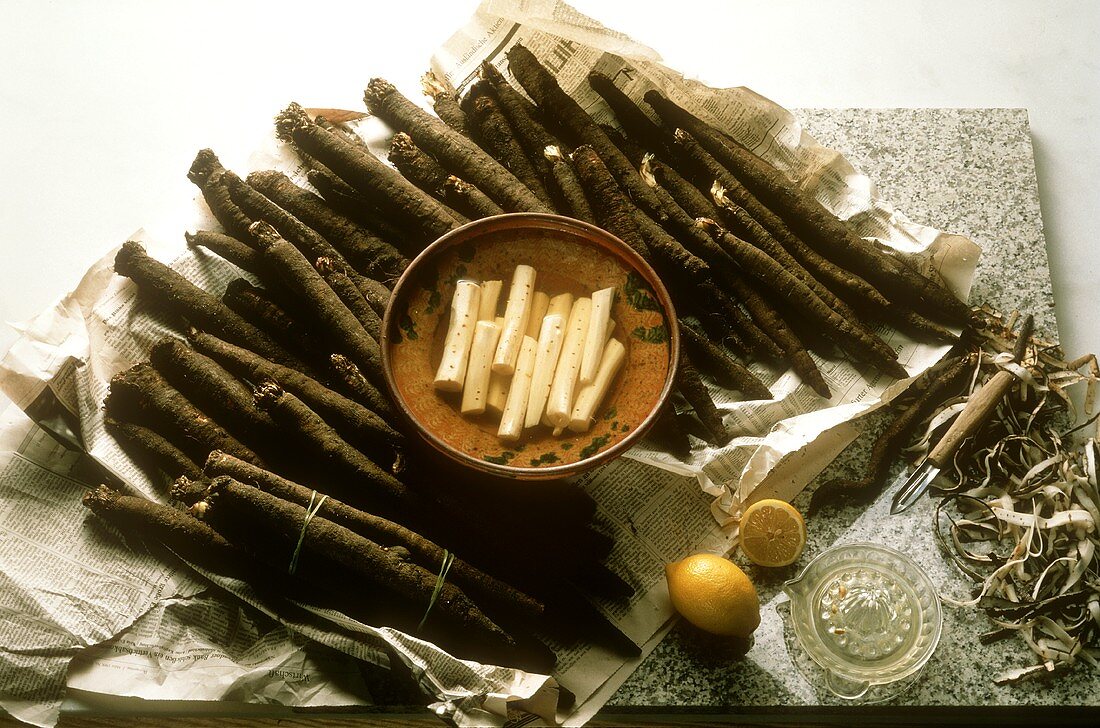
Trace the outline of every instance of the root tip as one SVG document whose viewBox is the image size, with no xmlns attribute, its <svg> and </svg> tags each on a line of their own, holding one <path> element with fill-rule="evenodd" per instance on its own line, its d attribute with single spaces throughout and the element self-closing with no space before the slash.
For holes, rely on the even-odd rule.
<svg viewBox="0 0 1100 728">
<path fill-rule="evenodd" d="M 368 108 L 371 113 L 376 113 L 376 107 L 380 104 L 391 94 L 396 92 L 396 88 L 393 84 L 382 78 L 373 78 L 369 82 L 364 94 L 364 100 Z"/>
<path fill-rule="evenodd" d="M 82 499 L 82 504 L 94 512 L 99 512 L 99 510 L 107 507 L 119 497 L 120 493 L 111 489 L 106 484 L 101 484 L 94 489 L 86 492 Z"/>
<path fill-rule="evenodd" d="M 413 154 L 416 149 L 415 144 L 410 136 L 404 132 L 398 132 L 393 137 L 391 141 L 391 149 L 390 151 L 391 157 L 395 155 L 400 156 L 409 156 Z"/>
<path fill-rule="evenodd" d="M 282 141 L 290 141 L 293 133 L 309 127 L 312 123 L 303 107 L 296 102 L 291 102 L 286 109 L 276 116 L 275 122 L 277 135 Z"/>
<path fill-rule="evenodd" d="M 346 273 L 346 271 L 340 263 L 332 258 L 325 256 L 318 257 L 314 264 L 315 269 L 322 274 Z"/>
<path fill-rule="evenodd" d="M 206 183 L 213 174 L 223 169 L 219 159 L 213 151 L 207 147 L 198 151 L 187 174 L 189 180 L 201 187 Z"/>
<path fill-rule="evenodd" d="M 438 78 L 433 71 L 427 71 L 421 78 L 421 87 L 424 94 L 433 99 L 440 94 L 447 92 L 447 88 L 441 79 Z"/>
<path fill-rule="evenodd" d="M 148 256 L 145 250 L 141 244 L 135 241 L 126 241 L 121 247 L 116 256 L 114 262 L 114 268 L 116 272 L 121 275 L 128 276 L 134 262 Z"/>
<path fill-rule="evenodd" d="M 253 397 L 256 405 L 262 409 L 267 409 L 275 405 L 284 393 L 281 387 L 274 380 L 264 380 L 255 387 L 253 393 Z"/>
<path fill-rule="evenodd" d="M 280 238 L 279 234 L 274 227 L 265 221 L 259 220 L 251 224 L 248 229 L 260 249 L 265 250 L 275 244 Z"/>
</svg>

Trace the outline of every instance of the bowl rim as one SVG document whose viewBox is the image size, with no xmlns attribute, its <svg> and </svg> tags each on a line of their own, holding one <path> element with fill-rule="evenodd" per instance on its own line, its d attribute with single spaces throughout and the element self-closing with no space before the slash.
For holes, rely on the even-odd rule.
<svg viewBox="0 0 1100 728">
<path fill-rule="evenodd" d="M 580 474 L 617 458 L 644 436 L 671 401 L 671 394 L 678 374 L 681 349 L 679 322 L 669 293 L 659 275 L 643 257 L 623 240 L 603 228 L 571 217 L 546 213 L 518 212 L 491 216 L 471 221 L 446 233 L 428 245 L 412 260 L 393 287 L 383 318 L 379 345 L 385 382 L 401 416 L 426 442 L 456 463 L 484 473 L 519 480 L 545 480 L 562 478 Z M 497 464 L 481 460 L 451 446 L 422 425 L 411 413 L 398 388 L 390 356 L 392 342 L 390 333 L 394 325 L 395 305 L 402 291 L 426 260 L 453 246 L 470 235 L 470 230 L 493 223 L 498 224 L 503 220 L 513 223 L 517 229 L 526 226 L 547 230 L 562 226 L 575 228 L 585 236 L 601 237 L 611 244 L 637 270 L 642 273 L 661 306 L 669 332 L 669 368 L 655 407 L 633 431 L 611 446 L 587 458 L 572 463 L 542 467 L 527 467 Z"/>
</svg>

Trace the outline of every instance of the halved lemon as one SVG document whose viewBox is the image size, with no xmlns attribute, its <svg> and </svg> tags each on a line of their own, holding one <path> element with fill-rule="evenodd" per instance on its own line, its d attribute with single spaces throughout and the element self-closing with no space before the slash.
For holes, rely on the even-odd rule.
<svg viewBox="0 0 1100 728">
<path fill-rule="evenodd" d="M 799 512 L 787 502 L 776 499 L 765 499 L 748 506 L 740 521 L 740 545 L 746 557 L 757 565 L 773 567 L 789 565 L 798 559 L 804 548 L 806 540 L 806 530 L 803 518 Z"/>
</svg>

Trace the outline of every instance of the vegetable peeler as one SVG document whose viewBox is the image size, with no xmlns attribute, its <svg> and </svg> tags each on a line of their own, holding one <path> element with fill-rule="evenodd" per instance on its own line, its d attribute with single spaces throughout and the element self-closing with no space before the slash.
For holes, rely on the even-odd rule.
<svg viewBox="0 0 1100 728">
<path fill-rule="evenodd" d="M 912 506 L 927 489 L 966 438 L 972 434 L 985 422 L 1008 391 L 1016 377 L 1011 371 L 1003 370 L 993 376 L 979 392 L 973 396 L 937 444 L 912 474 L 907 477 L 904 470 L 895 481 L 894 485 L 902 484 L 893 498 L 890 511 L 892 515 L 900 513 Z M 1022 358 L 1031 335 L 1034 321 L 1032 315 L 1028 315 L 1021 325 L 1013 352 L 1012 362 L 1018 362 Z"/>
</svg>

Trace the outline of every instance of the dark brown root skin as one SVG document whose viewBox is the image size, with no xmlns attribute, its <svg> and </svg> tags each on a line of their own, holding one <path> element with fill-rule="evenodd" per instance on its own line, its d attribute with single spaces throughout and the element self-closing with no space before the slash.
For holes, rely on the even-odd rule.
<svg viewBox="0 0 1100 728">
<path fill-rule="evenodd" d="M 248 241 L 248 227 L 253 221 L 231 199 L 220 176 L 226 171 L 212 150 L 204 148 L 197 153 L 187 176 L 200 190 L 216 220 L 220 223 L 228 234 L 244 242 Z"/>
<path fill-rule="evenodd" d="M 348 501 L 351 494 L 359 495 L 353 502 L 370 504 L 372 510 L 376 505 L 381 513 L 388 516 L 409 500 L 410 494 L 405 485 L 383 470 L 365 454 L 345 441 L 333 427 L 295 396 L 285 391 L 273 381 L 260 382 L 253 393 L 258 407 L 270 414 L 288 436 L 293 438 L 312 459 L 318 473 L 335 476 L 327 481 L 341 490 L 329 494 Z"/>
<path fill-rule="evenodd" d="M 436 157 L 450 171 L 478 187 L 503 208 L 509 211 L 552 212 L 538 197 L 510 172 L 468 138 L 452 129 L 411 102 L 385 79 L 371 79 L 363 97 L 369 110 L 394 128 L 406 132 L 422 149 Z"/>
<path fill-rule="evenodd" d="M 753 353 L 762 358 L 781 359 L 782 353 L 778 347 L 725 292 L 725 283 L 729 277 L 737 275 L 734 263 L 715 241 L 695 224 L 695 220 L 684 211 L 664 188 L 660 186 L 652 176 L 643 173 L 643 179 L 650 183 L 668 216 L 666 227 L 689 251 L 705 260 L 714 272 L 715 287 L 723 288 L 714 296 L 704 296 L 700 300 L 720 302 L 718 314 L 729 320 L 728 333 L 725 338 L 734 350 L 743 355 Z"/>
<path fill-rule="evenodd" d="M 177 339 L 167 339 L 159 342 L 150 349 L 149 360 L 165 380 L 238 439 L 248 444 L 251 449 L 267 452 L 264 447 L 272 443 L 275 434 L 274 421 L 254 406 L 249 390 L 213 360 L 193 350 Z"/>
<path fill-rule="evenodd" d="M 367 442 L 385 442 L 400 447 L 405 439 L 386 422 L 385 416 L 393 417 L 392 410 L 387 409 L 384 416 L 362 404 L 326 387 L 306 374 L 267 361 L 246 350 L 234 346 L 209 335 L 194 331 L 190 335 L 193 346 L 238 376 L 254 382 L 270 378 L 296 395 L 337 429 L 352 440 Z M 375 390 L 371 398 L 388 408 L 390 404 Z"/>
<path fill-rule="evenodd" d="M 724 281 L 744 305 L 760 329 L 767 332 L 782 351 L 784 357 L 802 380 L 820 396 L 830 398 L 831 392 L 821 373 L 803 344 L 795 333 L 771 304 L 766 301 L 759 291 L 740 276 L 728 276 Z"/>
<path fill-rule="evenodd" d="M 262 277 L 269 274 L 266 270 L 261 257 L 259 253 L 237 238 L 221 233 L 210 231 L 201 230 L 194 233 L 186 232 L 185 237 L 187 244 L 191 247 L 200 247 L 205 248 L 240 268 L 257 276 Z"/>
<path fill-rule="evenodd" d="M 381 384 L 383 380 L 380 355 L 377 343 L 298 249 L 284 239 L 269 225 L 260 221 L 250 228 L 258 246 L 273 269 L 278 272 L 287 288 L 299 295 L 304 307 L 307 307 L 330 341 L 337 342 L 373 382 Z"/>
<path fill-rule="evenodd" d="M 711 280 L 710 266 L 700 258 L 689 251 L 656 222 L 640 209 L 635 207 L 633 212 L 637 226 L 646 242 L 647 246 L 664 275 L 674 275 L 699 283 Z"/>
<path fill-rule="evenodd" d="M 592 88 L 606 101 L 629 136 L 638 141 L 651 152 L 663 157 L 668 157 L 670 136 L 645 114 L 639 106 L 614 84 L 613 80 L 600 72 L 594 71 L 588 74 L 588 81 Z"/>
<path fill-rule="evenodd" d="M 723 219 L 735 233 L 743 236 L 812 292 L 816 299 L 832 310 L 856 332 L 861 345 L 865 344 L 886 360 L 897 356 L 877 338 L 873 331 L 863 325 L 851 309 L 802 267 L 788 251 L 803 245 L 781 219 L 760 203 L 689 134 L 677 128 L 675 135 L 676 145 L 704 171 L 704 178 L 713 177 L 712 195 Z M 716 237 L 720 244 L 724 238 Z"/>
<path fill-rule="evenodd" d="M 197 464 L 182 451 L 161 435 L 153 430 L 140 425 L 121 421 L 108 416 L 104 422 L 106 431 L 119 442 L 120 446 L 143 468 L 159 470 L 172 479 L 184 476 L 195 478 L 200 477 L 201 471 Z"/>
<path fill-rule="evenodd" d="M 433 239 L 458 226 L 458 222 L 447 212 L 439 202 L 406 180 L 394 169 L 364 150 L 314 124 L 299 105 L 292 104 L 276 118 L 276 127 L 281 138 L 292 140 L 295 145 L 318 159 L 388 217 L 398 220 L 401 225 L 420 232 L 429 239 Z"/>
<path fill-rule="evenodd" d="M 330 497 L 325 501 L 318 514 L 384 547 L 401 546 L 407 549 L 418 564 L 435 573 L 439 573 L 445 553 L 443 548 L 404 526 L 352 507 Z M 537 618 L 544 611 L 541 603 L 456 558 L 447 577 L 480 603 L 530 618 Z M 209 477 L 225 475 L 307 508 L 311 497 L 311 489 L 249 464 L 224 453 L 213 452 L 206 462 L 205 471 Z"/>
<path fill-rule="evenodd" d="M 476 187 L 452 175 L 446 179 L 443 188 L 444 200 L 452 207 L 458 210 L 471 219 L 477 219 L 505 213 L 502 209 Z"/>
<path fill-rule="evenodd" d="M 147 255 L 143 247 L 135 242 L 129 241 L 123 244 L 116 256 L 114 266 L 117 273 L 132 279 L 144 295 L 168 308 L 171 312 L 193 324 L 217 333 L 229 340 L 281 363 L 294 367 L 304 367 L 303 362 L 285 350 L 266 334 L 239 316 L 213 295 L 199 288 L 178 273 Z"/>
<path fill-rule="evenodd" d="M 447 171 L 432 158 L 417 147 L 406 132 L 399 132 L 392 138 L 389 161 L 411 182 L 438 199 L 442 199 L 442 188 L 448 176 Z"/>
<path fill-rule="evenodd" d="M 715 229 L 714 237 L 746 273 L 754 278 L 762 286 L 767 286 L 777 301 L 789 306 L 807 318 L 820 324 L 825 334 L 837 341 L 857 360 L 875 366 L 885 373 L 896 378 L 909 376 L 896 360 L 897 354 L 875 337 L 869 338 L 817 298 L 811 289 L 783 268 L 764 252 L 726 232 L 716 228 L 712 222 L 701 223 Z"/>
<path fill-rule="evenodd" d="M 488 62 L 484 62 L 479 69 L 480 75 L 491 87 L 494 97 L 519 140 L 530 157 L 537 158 L 548 145 L 561 146 L 560 140 L 546 128 L 539 118 L 538 108 L 511 85 L 497 69 Z"/>
<path fill-rule="evenodd" d="M 748 398 L 754 400 L 765 400 L 774 398 L 766 385 L 747 369 L 727 355 L 702 334 L 681 321 L 681 334 L 694 362 L 703 370 L 714 376 L 716 381 L 722 386 L 739 391 Z"/>
<path fill-rule="evenodd" d="M 395 281 L 409 264 L 409 260 L 387 242 L 330 207 L 318 196 L 296 185 L 283 174 L 273 171 L 251 173 L 248 177 L 248 183 L 319 233 L 335 247 L 356 270 L 367 276 L 384 281 Z"/>
<path fill-rule="evenodd" d="M 286 240 L 292 244 L 308 259 L 326 256 L 347 263 L 346 259 L 328 240 L 315 230 L 262 194 L 250 184 L 231 172 L 227 172 L 224 176 L 231 196 L 239 205 L 255 219 L 264 221 L 264 224 L 274 228 Z M 352 268 L 349 263 L 349 270 L 352 278 L 357 281 L 364 277 Z M 249 226 L 250 233 L 254 226 Z M 250 239 L 255 244 L 254 236 Z"/>
<path fill-rule="evenodd" d="M 633 207 L 595 150 L 587 145 L 575 148 L 572 159 L 577 176 L 594 211 L 599 225 L 617 236 L 629 245 L 645 259 L 652 262 L 652 255 L 645 240 L 640 231 L 633 213 Z"/>
<path fill-rule="evenodd" d="M 698 372 L 686 355 L 681 358 L 677 382 L 677 386 L 679 390 L 693 407 L 698 418 L 709 434 L 708 440 L 714 445 L 722 445 L 730 440 L 730 434 L 723 422 L 722 418 L 704 385 Z"/>
<path fill-rule="evenodd" d="M 370 202 L 328 169 L 312 169 L 307 174 L 308 182 L 317 189 L 328 204 L 358 224 L 372 231 L 392 244 L 407 256 L 414 256 L 422 250 L 425 244 L 431 241 L 422 231 L 399 225 L 374 209 Z"/>
<path fill-rule="evenodd" d="M 717 209 L 711 200 L 700 190 L 674 168 L 657 160 L 652 160 L 649 164 L 649 168 L 657 182 L 668 191 L 680 206 L 694 218 L 703 217 L 713 219 L 717 214 Z"/>
<path fill-rule="evenodd" d="M 190 476 L 181 476 L 175 479 L 170 488 L 170 496 L 176 501 L 190 507 L 197 503 L 205 498 L 210 481 L 204 475 L 203 470 L 199 470 L 198 475 Z M 220 451 L 212 451 L 211 456 L 219 454 L 225 457 L 233 457 Z M 257 467 L 250 464 L 249 467 Z M 244 461 L 236 460 L 243 463 Z"/>
<path fill-rule="evenodd" d="M 720 290 L 713 284 L 704 284 L 697 286 L 671 287 L 670 292 L 679 312 L 696 317 L 707 334 L 722 345 L 742 353 L 747 353 L 749 349 L 739 330 L 734 327 L 734 322 L 724 310 L 736 308 L 735 304 Z M 719 305 L 704 308 L 701 303 L 703 299 Z M 773 358 L 782 358 L 782 353 L 775 344 L 771 345 L 776 348 L 777 354 Z M 757 351 L 758 356 L 765 358 Z"/>
<path fill-rule="evenodd" d="M 513 174 L 549 208 L 553 209 L 553 204 L 531 161 L 516 138 L 512 129 L 493 97 L 483 90 L 473 101 L 473 113 L 469 117 L 473 122 L 477 131 L 475 137 L 485 150 Z"/>
<path fill-rule="evenodd" d="M 930 317 L 957 323 L 967 323 L 971 314 L 969 307 L 939 283 L 888 260 L 812 197 L 795 186 L 781 172 L 655 91 L 646 92 L 645 99 L 670 127 L 682 127 L 694 135 L 762 201 L 779 212 L 796 231 L 806 236 L 806 242 L 817 244 L 823 254 L 862 277 L 890 299 L 909 304 Z"/>
<path fill-rule="evenodd" d="M 557 146 L 551 145 L 546 148 L 544 153 L 550 167 L 550 171 L 563 202 L 565 214 L 588 223 L 595 224 L 595 217 L 574 170 L 570 159 L 562 154 Z"/>
<path fill-rule="evenodd" d="M 439 118 L 446 124 L 457 132 L 466 137 L 470 137 L 466 116 L 457 99 L 434 73 L 429 71 L 421 79 L 422 92 L 432 100 L 433 108 Z"/>
<path fill-rule="evenodd" d="M 393 612 L 394 627 L 416 633 L 418 619 L 427 609 L 430 596 L 436 585 L 436 575 L 411 562 L 403 549 L 388 549 L 320 516 L 315 516 L 305 526 L 306 508 L 221 475 L 211 485 L 209 518 L 219 531 L 245 543 L 273 565 L 288 559 L 298 540 L 304 535 L 295 574 L 301 578 L 332 583 L 331 578 L 339 578 L 339 583 L 361 583 L 371 592 L 391 595 L 406 606 L 403 610 Z M 501 654 L 514 646 L 513 640 L 482 613 L 466 595 L 451 583 L 446 581 L 422 633 L 436 643 L 470 654 L 471 649 L 480 654 Z"/>
<path fill-rule="evenodd" d="M 348 358 L 340 354 L 331 354 L 330 361 L 333 371 L 344 385 L 345 389 L 354 400 L 384 417 L 391 423 L 396 420 L 396 414 L 388 398 L 381 394 L 363 375 L 356 365 Z"/>
<path fill-rule="evenodd" d="M 480 68 L 480 76 L 488 84 L 489 92 L 493 97 L 547 190 L 553 194 L 555 184 L 549 162 L 544 157 L 544 150 L 549 146 L 562 147 L 561 142 L 547 130 L 538 117 L 537 107 L 508 83 L 501 73 L 488 62 L 484 62 Z M 560 207 L 561 200 L 557 199 L 555 206 Z"/>
<path fill-rule="evenodd" d="M 906 404 L 892 403 L 893 419 L 874 441 L 867 463 L 865 477 L 857 479 L 839 478 L 824 482 L 812 495 L 810 505 L 811 514 L 826 505 L 846 499 L 858 502 L 867 502 L 874 499 L 887 486 L 886 475 L 891 465 L 898 460 L 901 450 L 917 428 L 938 406 L 961 388 L 973 366 L 973 357 L 959 356 L 944 360 L 921 375 L 899 399 L 905 400 Z"/>
<path fill-rule="evenodd" d="M 381 320 L 361 291 L 348 276 L 345 267 L 338 262 L 325 257 L 317 258 L 315 267 L 321 276 L 348 308 L 364 328 L 376 342 L 380 340 L 382 324 Z"/>
<path fill-rule="evenodd" d="M 380 318 L 384 316 L 386 308 L 389 302 L 391 294 L 390 289 L 380 282 L 369 278 L 360 278 L 357 280 L 353 280 L 359 290 L 375 312 Z"/>
<path fill-rule="evenodd" d="M 660 228 L 626 197 L 602 160 L 591 147 L 581 146 L 573 151 L 572 159 L 581 185 L 593 206 L 596 218 L 601 227 L 619 237 L 649 262 L 657 267 L 674 291 L 674 298 L 678 305 L 701 300 L 695 297 L 694 285 L 714 287 L 707 274 L 705 265 L 686 270 L 677 264 L 675 252 L 683 247 L 669 236 L 660 234 Z M 722 311 L 714 318 L 723 328 L 725 336 L 737 336 L 726 320 L 726 312 Z M 652 249 L 651 244 L 668 246 L 659 253 Z M 702 262 L 694 256 L 688 256 L 689 263 Z M 685 282 L 684 278 L 692 278 L 691 285 Z"/>
<path fill-rule="evenodd" d="M 547 117 L 552 117 L 569 131 L 577 143 L 591 146 L 604 161 L 613 175 L 639 206 L 663 222 L 663 217 L 656 199 L 630 163 L 593 120 L 558 84 L 556 80 L 528 49 L 517 43 L 507 53 L 510 71 L 517 79 Z"/>
<path fill-rule="evenodd" d="M 718 189 L 716 184 L 716 189 L 713 193 L 723 219 L 732 225 L 733 230 L 747 232 L 746 240 L 751 240 L 753 245 L 764 252 L 805 285 L 823 303 L 843 318 L 865 338 L 872 342 L 878 338 L 869 327 L 865 326 L 852 308 L 815 277 L 794 257 L 790 251 L 804 249 L 805 245 L 797 237 L 784 233 L 783 240 L 777 240 L 760 226 L 748 211 L 724 197 L 724 190 Z M 829 270 L 840 274 L 847 286 L 863 280 L 833 266 Z M 889 356 L 884 345 L 880 347 L 882 354 Z M 884 306 L 889 305 L 878 295 Z"/>
<path fill-rule="evenodd" d="M 188 455 L 195 463 L 205 459 L 207 453 L 216 449 L 224 450 L 255 464 L 263 464 L 259 457 L 165 381 L 162 376 L 147 363 L 140 363 L 114 376 L 111 381 L 107 404 L 108 413 L 114 416 L 116 412 L 136 411 L 141 413 L 142 423 L 159 433 Z"/>
<path fill-rule="evenodd" d="M 101 485 L 83 496 L 83 504 L 98 516 L 110 522 L 125 534 L 162 543 L 179 555 L 199 565 L 221 574 L 243 578 L 255 576 L 248 564 L 249 560 L 235 547 L 209 526 L 184 512 L 138 497 L 123 494 Z"/>
<path fill-rule="evenodd" d="M 317 352 L 324 349 L 323 343 L 315 334 L 308 321 L 297 311 L 291 312 L 283 308 L 281 300 L 276 300 L 268 289 L 255 287 L 245 279 L 235 279 L 228 284 L 222 298 L 223 302 L 242 317 L 262 330 L 304 361 L 312 360 Z"/>
</svg>

